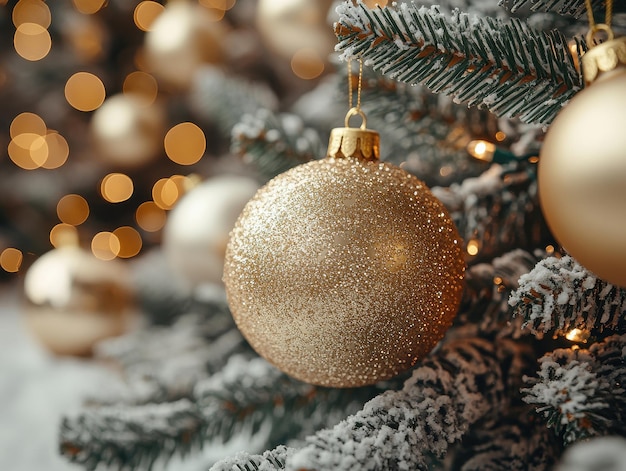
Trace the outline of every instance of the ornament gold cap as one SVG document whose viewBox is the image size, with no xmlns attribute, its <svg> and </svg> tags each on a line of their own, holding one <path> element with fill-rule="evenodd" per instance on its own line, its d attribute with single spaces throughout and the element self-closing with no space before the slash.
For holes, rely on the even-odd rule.
<svg viewBox="0 0 626 471">
<path fill-rule="evenodd" d="M 590 85 L 601 73 L 611 71 L 620 66 L 626 65 L 626 37 L 621 37 L 614 40 L 610 28 L 609 40 L 593 47 L 586 52 L 582 57 L 582 62 L 585 85 Z"/>
<path fill-rule="evenodd" d="M 360 108 L 351 108 L 346 115 L 344 128 L 335 128 L 331 130 L 327 154 L 328 157 L 355 157 L 370 161 L 378 160 L 380 156 L 380 144 L 379 133 L 366 128 L 366 118 L 363 112 Z M 353 128 L 349 127 L 349 122 L 350 118 L 357 115 L 361 116 L 362 120 L 362 125 L 358 128 Z"/>
</svg>

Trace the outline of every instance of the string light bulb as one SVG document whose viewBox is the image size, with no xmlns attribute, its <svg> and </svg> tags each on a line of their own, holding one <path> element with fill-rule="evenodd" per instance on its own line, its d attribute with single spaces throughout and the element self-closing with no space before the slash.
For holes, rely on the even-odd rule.
<svg viewBox="0 0 626 471">
<path fill-rule="evenodd" d="M 496 146 L 494 143 L 484 140 L 472 140 L 467 144 L 466 149 L 468 153 L 476 159 L 491 163 L 505 164 L 515 161 L 521 161 L 526 160 L 532 163 L 536 163 L 536 153 L 518 156 L 513 153 Z"/>
<path fill-rule="evenodd" d="M 573 328 L 565 334 L 565 338 L 573 342 L 582 343 L 586 343 L 590 336 L 589 332 L 585 330 L 577 328 Z"/>
</svg>

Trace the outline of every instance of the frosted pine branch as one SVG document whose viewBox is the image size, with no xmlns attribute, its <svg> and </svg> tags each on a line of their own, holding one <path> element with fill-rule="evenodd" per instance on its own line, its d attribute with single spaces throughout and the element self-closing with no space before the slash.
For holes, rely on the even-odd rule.
<svg viewBox="0 0 626 471">
<path fill-rule="evenodd" d="M 522 390 L 525 402 L 536 405 L 536 411 L 545 418 L 548 427 L 553 427 L 565 444 L 596 436 L 625 433 L 626 404 L 624 384 L 626 377 L 626 335 L 619 336 L 615 335 L 592 345 L 589 350 L 559 349 L 547 354 L 539 360 L 540 369 L 535 377 L 526 377 L 525 380 L 530 387 Z"/>
<path fill-rule="evenodd" d="M 167 460 L 177 453 L 183 456 L 193 450 L 201 447 L 199 430 L 203 427 L 202 420 L 195 404 L 184 399 L 177 402 L 153 405 L 102 408 L 93 413 L 84 413 L 75 418 L 64 418 L 61 425 L 60 436 L 60 452 L 70 461 L 81 465 L 88 470 L 94 470 L 102 463 L 112 468 L 151 470 L 157 460 Z"/>
<path fill-rule="evenodd" d="M 509 304 L 513 307 L 515 316 L 522 316 L 524 320 L 523 326 L 538 336 L 550 332 L 554 334 L 564 334 L 575 328 L 590 332 L 594 330 L 601 331 L 605 329 L 620 330 L 624 328 L 626 321 L 626 290 L 607 283 L 597 278 L 569 256 L 549 257 L 538 263 L 533 270 L 520 278 L 520 287 L 509 297 Z"/>
<path fill-rule="evenodd" d="M 510 359 L 520 354 L 479 338 L 470 338 L 448 343 L 422 363 L 400 391 L 388 391 L 368 402 L 362 410 L 331 429 L 321 431 L 308 439 L 308 445 L 287 459 L 287 470 L 379 470 L 384 469 L 413 470 L 428 469 L 429 455 L 443 456 L 451 444 L 462 438 L 472 424 L 506 407 L 508 402 L 506 377 L 515 378 L 519 361 Z M 503 365 L 516 365 L 508 371 L 503 371 Z"/>
<path fill-rule="evenodd" d="M 582 86 L 582 77 L 576 69 L 565 37 L 557 31 L 545 32 L 531 29 L 515 17 L 507 22 L 498 19 L 473 17 L 455 10 L 449 18 L 436 7 L 419 7 L 413 3 L 370 10 L 366 5 L 347 2 L 336 7 L 340 16 L 335 25 L 335 33 L 338 39 L 336 50 L 341 51 L 344 59 L 362 57 L 367 65 L 398 81 L 414 84 L 423 84 L 435 92 L 452 95 L 456 101 L 476 106 L 484 106 L 497 115 L 508 117 L 518 116 L 522 121 L 549 124 L 561 108 Z"/>
<path fill-rule="evenodd" d="M 472 261 L 489 260 L 516 248 L 531 250 L 552 243 L 552 238 L 546 225 L 539 205 L 535 172 L 535 168 L 520 164 L 515 164 L 509 167 L 494 165 L 478 177 L 465 179 L 461 184 L 454 184 L 447 188 L 436 187 L 432 189 L 433 194 L 446 206 L 460 233 L 466 244 L 471 241 L 476 244 L 479 251 Z"/>
<path fill-rule="evenodd" d="M 214 465 L 210 471 L 276 471 L 285 469 L 285 463 L 288 457 L 294 453 L 294 449 L 280 445 L 274 449 L 266 451 L 261 454 L 253 455 L 243 452 L 237 454 L 231 458 L 225 459 Z"/>
<path fill-rule="evenodd" d="M 276 114 L 267 109 L 259 109 L 253 114 L 246 114 L 233 126 L 231 136 L 231 150 L 235 153 L 243 156 L 246 162 L 252 164 L 264 179 L 268 180 L 290 168 L 308 161 L 324 157 L 326 150 L 319 135 L 315 129 L 306 127 L 302 121 L 297 115 L 284 113 Z"/>
<path fill-rule="evenodd" d="M 554 12 L 562 15 L 566 15 L 578 18 L 585 14 L 585 0 L 499 0 L 498 4 L 508 9 L 514 13 L 519 9 L 530 4 L 530 11 Z M 592 0 L 592 7 L 597 7 L 604 4 L 604 0 Z"/>
</svg>

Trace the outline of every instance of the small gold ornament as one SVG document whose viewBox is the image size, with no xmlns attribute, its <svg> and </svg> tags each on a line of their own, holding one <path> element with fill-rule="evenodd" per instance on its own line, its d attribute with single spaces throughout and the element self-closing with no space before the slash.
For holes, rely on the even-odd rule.
<svg viewBox="0 0 626 471">
<path fill-rule="evenodd" d="M 91 354 L 92 348 L 97 342 L 106 338 L 121 335 L 129 328 L 133 312 L 133 297 L 129 274 L 124 264 L 120 261 L 102 261 L 78 246 L 68 245 L 51 250 L 38 258 L 28 270 L 24 279 L 24 304 L 25 323 L 35 338 L 51 352 L 60 355 L 82 356 Z"/>
<path fill-rule="evenodd" d="M 221 283 L 225 252 L 229 234 L 247 201 L 255 194 L 259 187 L 255 180 L 247 177 L 231 175 L 223 175 L 208 180 L 192 189 L 177 203 L 169 214 L 163 233 L 163 250 L 171 267 L 187 282 L 195 286 L 208 283 Z"/>
<path fill-rule="evenodd" d="M 588 86 L 571 100 L 550 126 L 541 150 L 538 168 L 538 179 L 540 203 L 548 225 L 557 240 L 569 254 L 594 274 L 608 282 L 626 288 L 626 37 L 610 40 L 592 48 L 583 57 L 583 70 Z"/>
<path fill-rule="evenodd" d="M 353 107 L 346 118 L 346 127 L 333 129 L 326 158 L 296 167 L 276 177 L 259 190 L 240 215 L 227 246 L 224 279 L 229 304 L 239 329 L 257 352 L 286 373 L 305 382 L 332 387 L 358 387 L 390 378 L 409 368 L 426 355 L 444 335 L 456 314 L 462 291 L 465 265 L 462 254 L 462 241 L 446 210 L 422 182 L 399 167 L 378 161 L 379 134 L 365 128 L 365 119 L 360 129 L 348 128 L 349 117 L 362 112 Z"/>
</svg>

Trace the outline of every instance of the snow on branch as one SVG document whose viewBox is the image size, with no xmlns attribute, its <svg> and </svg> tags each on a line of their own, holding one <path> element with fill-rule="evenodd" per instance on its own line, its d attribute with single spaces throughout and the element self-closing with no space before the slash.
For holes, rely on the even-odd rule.
<svg viewBox="0 0 626 471">
<path fill-rule="evenodd" d="M 428 461 L 434 456 L 444 456 L 450 445 L 462 438 L 472 424 L 478 422 L 496 411 L 500 412 L 508 406 L 509 381 L 516 377 L 521 380 L 519 365 L 524 362 L 513 344 L 493 343 L 480 338 L 463 338 L 446 344 L 421 364 L 400 391 L 387 391 L 368 402 L 362 410 L 330 429 L 323 430 L 307 439 L 308 445 L 294 453 L 287 461 L 286 470 L 353 470 L 405 469 L 420 470 L 428 469 Z"/>
<path fill-rule="evenodd" d="M 536 377 L 524 377 L 525 382 L 531 387 L 522 389 L 524 402 L 536 405 L 536 411 L 545 418 L 548 427 L 553 427 L 565 444 L 596 436 L 615 434 L 625 435 L 626 402 L 624 384 L 626 377 L 626 335 L 614 335 L 591 345 L 589 349 L 558 349 L 545 355 L 539 361 L 540 368 Z"/>
<path fill-rule="evenodd" d="M 561 15 L 573 16 L 577 18 L 585 14 L 585 0 L 499 0 L 498 4 L 508 9 L 514 13 L 521 8 L 530 4 L 530 11 L 554 12 Z M 592 7 L 596 7 L 601 5 L 605 2 L 602 0 L 592 0 Z"/>
<path fill-rule="evenodd" d="M 274 449 L 266 451 L 263 454 L 251 455 L 245 452 L 241 452 L 230 458 L 225 459 L 214 465 L 210 471 L 276 471 L 285 469 L 285 463 L 287 458 L 292 455 L 295 449 L 286 447 L 283 444 Z"/>
<path fill-rule="evenodd" d="M 520 277 L 520 287 L 510 295 L 509 303 L 514 309 L 514 315 L 523 317 L 524 321 L 523 325 L 536 335 L 540 335 L 550 332 L 554 334 L 564 334 L 575 328 L 588 332 L 595 330 L 600 331 L 607 329 L 623 329 L 626 323 L 626 290 L 607 283 L 597 278 L 578 263 L 570 255 L 560 257 L 549 257 L 539 262 L 532 271 Z"/>
<path fill-rule="evenodd" d="M 582 77 L 576 68 L 565 37 L 557 31 L 545 32 L 532 29 L 520 20 L 513 17 L 508 23 L 498 19 L 475 17 L 455 10 L 449 17 L 437 7 L 419 7 L 413 3 L 371 10 L 361 3 L 356 5 L 346 2 L 337 7 L 339 18 L 335 25 L 335 33 L 338 39 L 336 50 L 342 52 L 342 59 L 362 57 L 367 65 L 398 81 L 414 84 L 423 84 L 435 92 L 452 95 L 457 102 L 486 107 L 498 115 L 508 117 L 518 116 L 522 121 L 545 124 L 550 123 L 561 108 L 582 86 Z"/>
</svg>

